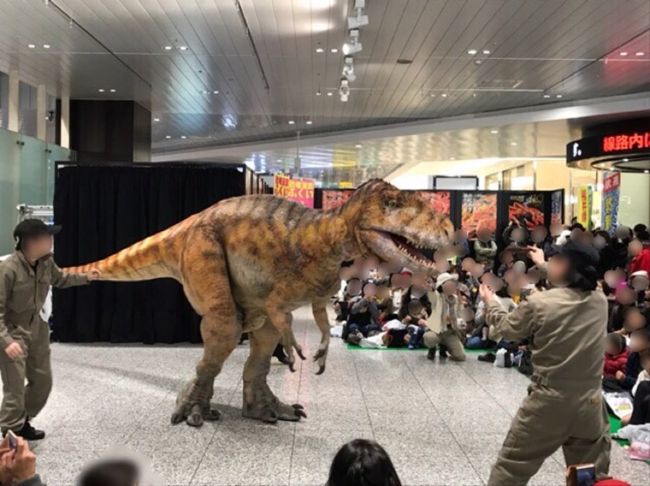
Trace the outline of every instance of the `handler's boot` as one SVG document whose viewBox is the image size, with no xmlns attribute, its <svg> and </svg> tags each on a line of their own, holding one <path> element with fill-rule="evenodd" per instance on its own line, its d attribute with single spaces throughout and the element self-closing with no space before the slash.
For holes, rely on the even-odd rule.
<svg viewBox="0 0 650 486">
<path fill-rule="evenodd" d="M 36 429 L 32 426 L 28 420 L 26 420 L 22 428 L 18 431 L 14 431 L 15 434 L 29 441 L 33 441 L 42 440 L 45 436 L 45 432 L 41 430 Z"/>
</svg>

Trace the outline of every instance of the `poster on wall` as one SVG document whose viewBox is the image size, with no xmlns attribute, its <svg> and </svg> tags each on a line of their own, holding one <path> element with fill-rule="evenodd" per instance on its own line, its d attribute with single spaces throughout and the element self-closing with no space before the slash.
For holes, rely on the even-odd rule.
<svg viewBox="0 0 650 486">
<path fill-rule="evenodd" d="M 607 172 L 604 177 L 603 181 L 602 202 L 601 210 L 602 220 L 602 225 L 603 229 L 613 235 L 618 222 L 618 212 L 620 192 L 620 172 Z"/>
<path fill-rule="evenodd" d="M 578 201 L 577 222 L 586 228 L 589 229 L 591 225 L 591 210 L 592 196 L 591 194 L 592 190 L 591 186 L 581 186 L 578 191 Z"/>
<path fill-rule="evenodd" d="M 563 191 L 559 190 L 551 193 L 551 224 L 563 224 Z"/>
<path fill-rule="evenodd" d="M 537 226 L 545 224 L 544 217 L 544 195 L 541 193 L 527 193 L 523 194 L 510 194 L 508 201 L 508 217 L 509 221 L 517 221 L 531 230 Z"/>
<path fill-rule="evenodd" d="M 335 209 L 343 205 L 349 199 L 353 192 L 352 190 L 322 190 L 322 210 L 328 210 Z"/>
<path fill-rule="evenodd" d="M 287 176 L 280 174 L 276 174 L 274 178 L 274 195 L 285 198 L 303 205 L 310 208 L 314 208 L 314 196 L 315 184 L 313 179 L 299 178 L 294 179 L 289 176 Z"/>
<path fill-rule="evenodd" d="M 427 191 L 419 191 L 419 193 L 422 197 L 428 201 L 431 207 L 436 213 L 441 214 L 445 214 L 449 215 L 451 208 L 451 193 L 448 191 L 439 191 L 435 192 Z"/>
<path fill-rule="evenodd" d="M 475 238 L 477 230 L 486 227 L 493 233 L 496 233 L 497 217 L 497 195 L 482 193 L 473 192 L 462 194 L 462 198 L 461 217 L 463 230 L 467 232 L 469 238 Z"/>
</svg>

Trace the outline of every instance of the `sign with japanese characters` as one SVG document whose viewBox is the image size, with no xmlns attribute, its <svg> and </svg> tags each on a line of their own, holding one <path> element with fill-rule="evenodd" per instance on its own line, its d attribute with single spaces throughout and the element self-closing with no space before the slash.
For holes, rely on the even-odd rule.
<svg viewBox="0 0 650 486">
<path fill-rule="evenodd" d="M 617 222 L 619 200 L 620 188 L 620 172 L 606 172 L 603 182 L 602 207 L 601 211 L 602 219 L 602 225 L 603 229 L 611 234 L 613 234 L 616 228 Z"/>
<path fill-rule="evenodd" d="M 314 195 L 315 185 L 314 180 L 310 179 L 300 178 L 292 179 L 291 177 L 280 174 L 276 174 L 274 178 L 274 195 L 285 198 L 303 205 L 310 208 L 314 208 Z"/>
<path fill-rule="evenodd" d="M 623 156 L 633 154 L 637 154 L 650 153 L 650 131 L 644 131 L 643 130 L 623 133 L 615 133 L 592 137 L 585 138 L 571 142 L 566 147 L 566 154 L 567 162 L 571 162 L 600 157 L 615 157 L 619 155 Z"/>
<path fill-rule="evenodd" d="M 577 216 L 578 222 L 586 228 L 589 229 L 591 225 L 591 194 L 592 190 L 591 186 L 584 186 L 579 188 L 578 197 L 578 209 Z"/>
</svg>

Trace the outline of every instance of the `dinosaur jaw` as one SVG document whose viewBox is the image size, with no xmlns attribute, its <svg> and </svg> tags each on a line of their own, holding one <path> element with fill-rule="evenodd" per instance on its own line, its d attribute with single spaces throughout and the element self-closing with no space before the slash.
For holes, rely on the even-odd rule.
<svg viewBox="0 0 650 486">
<path fill-rule="evenodd" d="M 423 253 L 423 251 L 435 249 L 428 245 L 424 245 L 417 243 L 403 235 L 382 230 L 367 229 L 359 231 L 359 236 L 365 247 L 373 254 L 382 260 L 390 262 L 396 262 L 402 265 L 410 268 L 428 270 L 435 269 L 435 262 Z"/>
</svg>

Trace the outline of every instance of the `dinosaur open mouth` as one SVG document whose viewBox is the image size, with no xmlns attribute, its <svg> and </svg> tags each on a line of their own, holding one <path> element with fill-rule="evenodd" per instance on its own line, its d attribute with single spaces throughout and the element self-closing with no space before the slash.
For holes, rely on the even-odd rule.
<svg viewBox="0 0 650 486">
<path fill-rule="evenodd" d="M 433 266 L 433 249 L 430 249 L 416 243 L 401 235 L 386 232 L 386 233 L 390 238 L 399 251 L 406 255 L 409 258 L 425 266 Z"/>
</svg>

